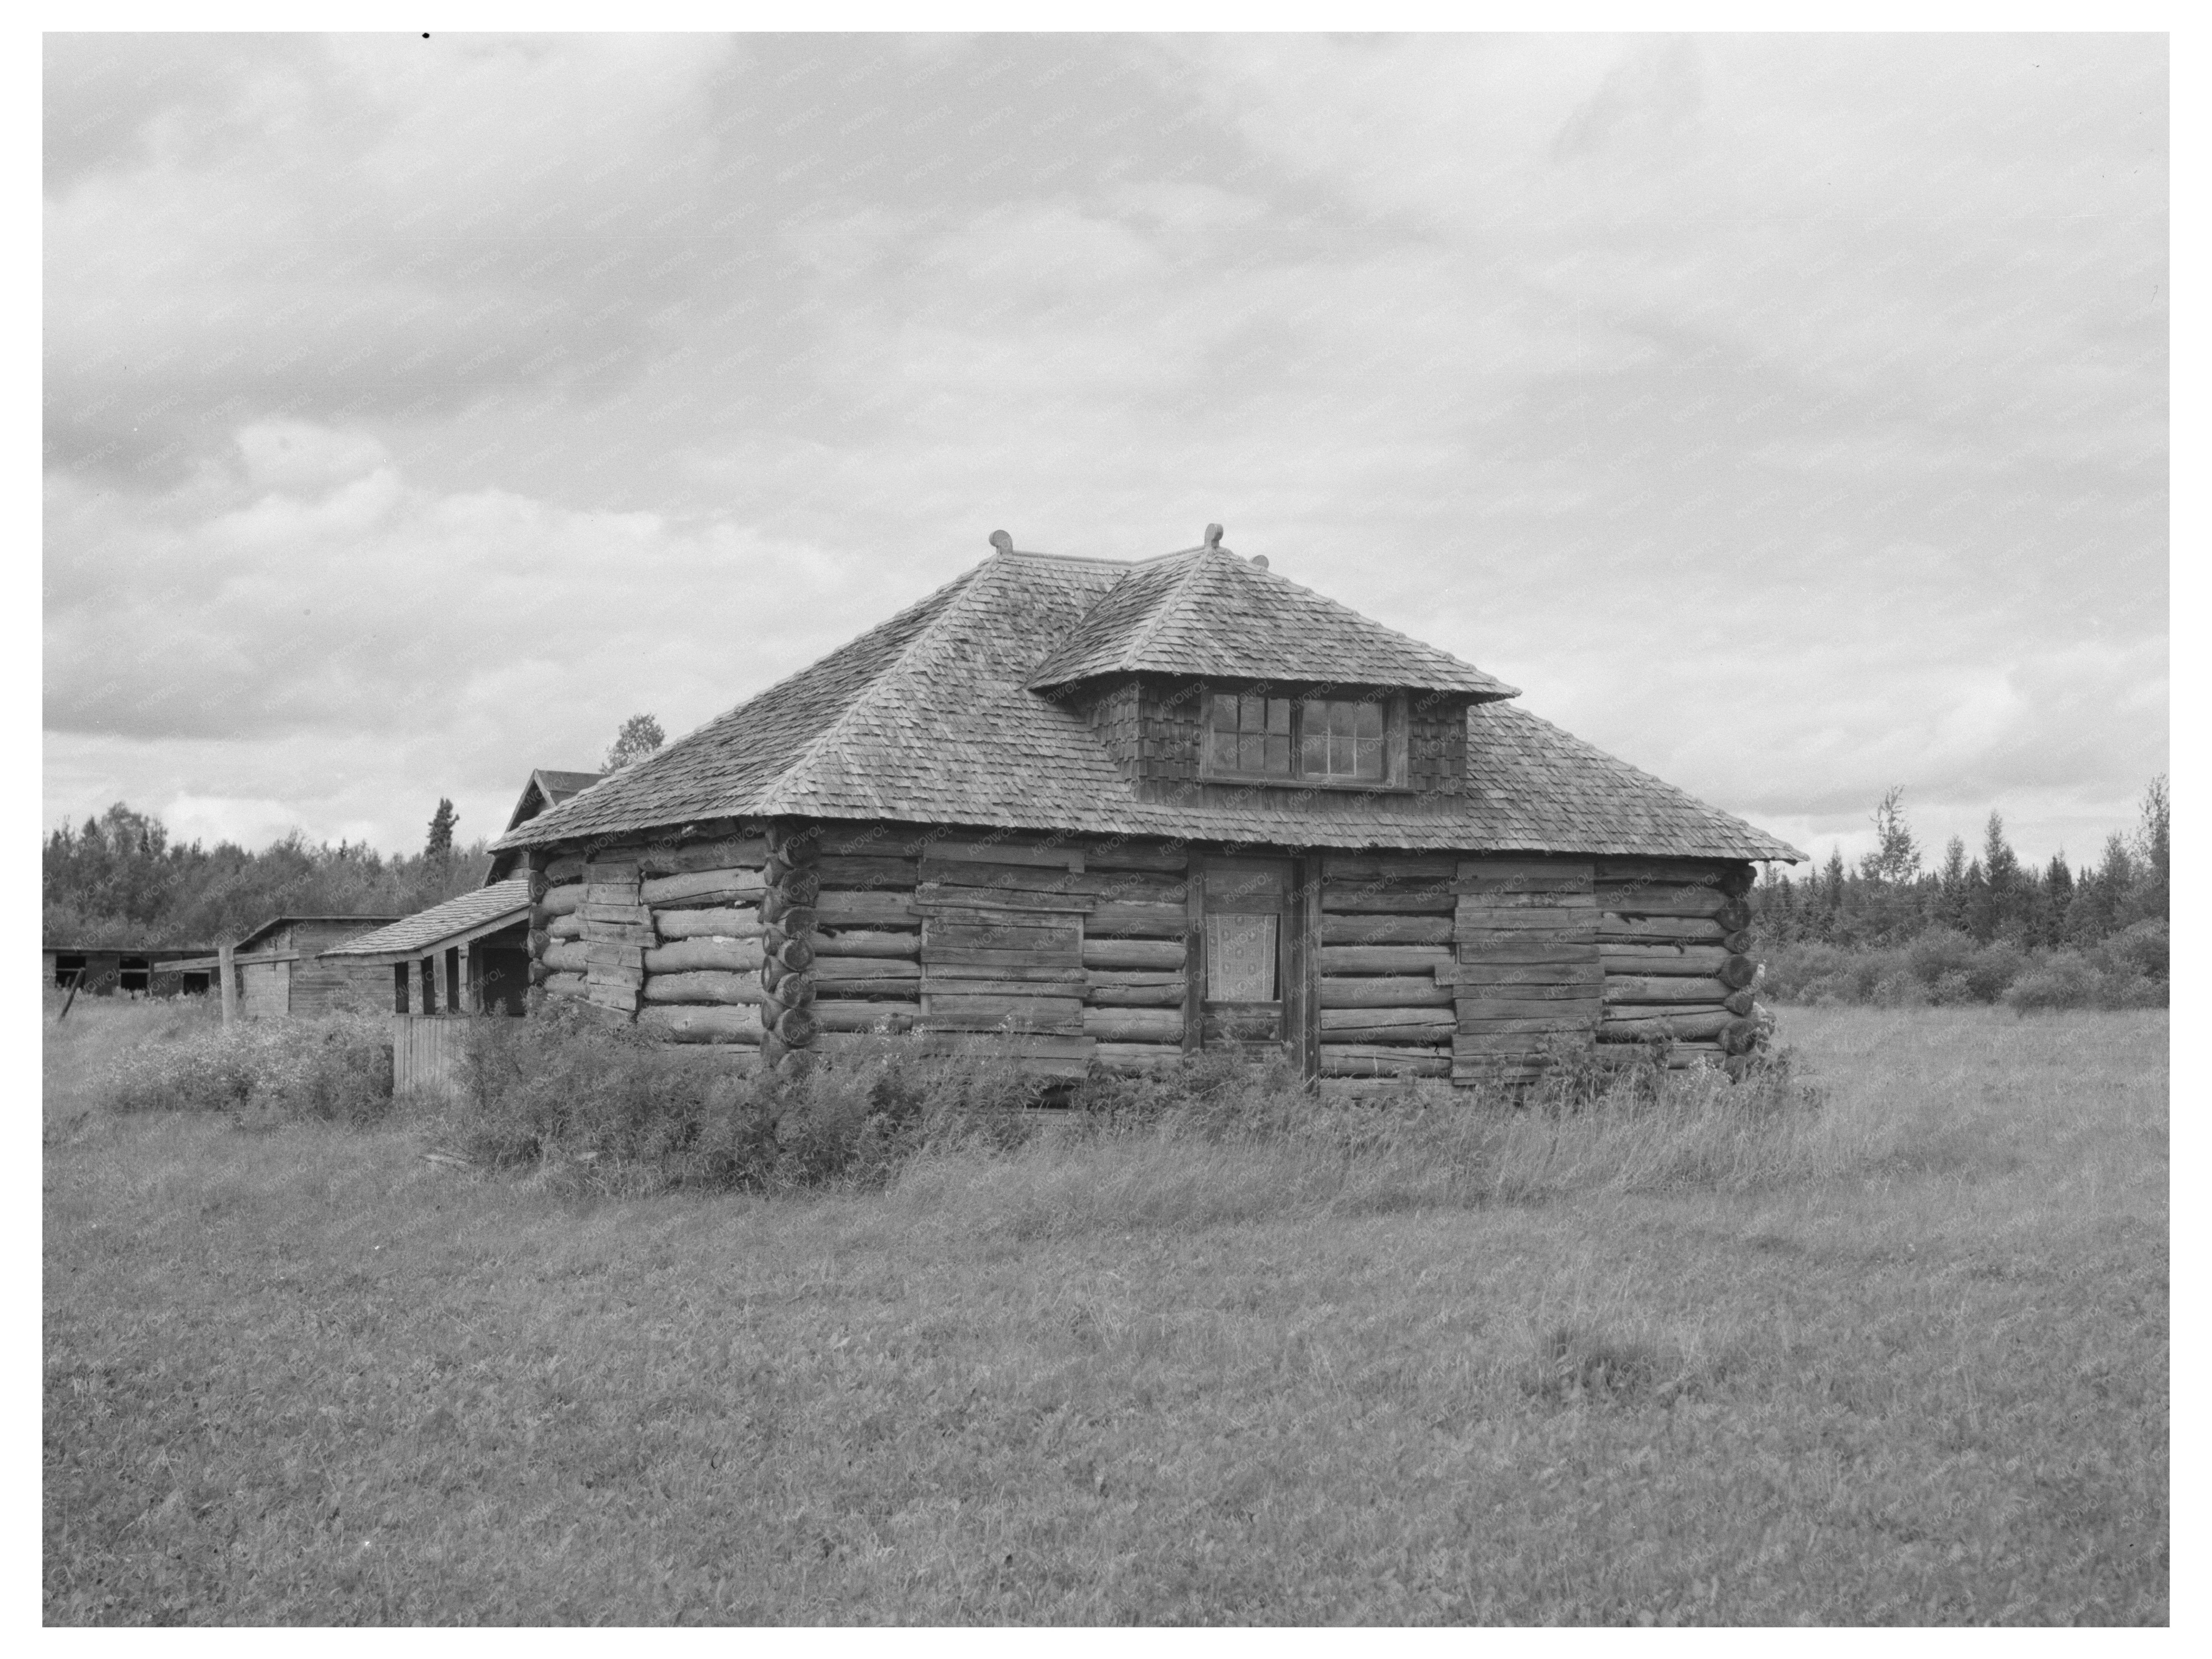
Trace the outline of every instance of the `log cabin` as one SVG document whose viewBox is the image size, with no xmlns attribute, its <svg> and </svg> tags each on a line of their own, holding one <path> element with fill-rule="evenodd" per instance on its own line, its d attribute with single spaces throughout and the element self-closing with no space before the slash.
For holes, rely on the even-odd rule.
<svg viewBox="0 0 2212 1659">
<path fill-rule="evenodd" d="M 1802 860 L 1790 845 L 1598 750 L 1518 707 L 1516 689 L 1231 551 L 1211 525 L 1200 547 L 1134 562 L 1022 551 L 996 532 L 991 556 L 923 599 L 653 755 L 509 830 L 494 851 L 519 853 L 531 885 L 532 1007 L 568 1000 L 745 1064 L 790 1065 L 902 1030 L 949 1052 L 988 1044 L 1053 1077 L 1163 1066 L 1201 1048 L 1279 1053 L 1330 1091 L 1379 1077 L 1526 1082 L 1561 1054 L 1664 1037 L 1676 1065 L 1744 1054 L 1760 1041 L 1746 931 L 1754 861 Z"/>
<path fill-rule="evenodd" d="M 505 827 L 509 833 L 543 812 L 599 782 L 606 774 L 595 771 L 559 770 L 542 768 L 533 769 Z M 494 855 L 483 884 L 488 887 L 514 878 L 524 854 L 512 850 Z"/>
</svg>

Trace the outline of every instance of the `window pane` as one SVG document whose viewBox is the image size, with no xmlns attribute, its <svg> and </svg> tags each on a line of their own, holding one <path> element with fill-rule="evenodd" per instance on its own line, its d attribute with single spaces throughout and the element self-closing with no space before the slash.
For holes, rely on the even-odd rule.
<svg viewBox="0 0 2212 1659">
<path fill-rule="evenodd" d="M 1239 735 L 1239 757 L 1237 769 L 1243 772 L 1254 773 L 1263 769 L 1266 739 L 1264 734 L 1246 732 Z"/>
<path fill-rule="evenodd" d="M 1380 781 L 1383 775 L 1383 744 L 1378 740 L 1363 740 L 1357 744 L 1355 774 L 1359 779 Z"/>
<path fill-rule="evenodd" d="M 1290 738 L 1285 735 L 1269 734 L 1266 739 L 1266 761 L 1265 769 L 1269 774 L 1287 775 L 1290 769 Z"/>
<path fill-rule="evenodd" d="M 1310 724 L 1301 738 L 1299 770 L 1307 775 L 1327 775 L 1328 740 L 1325 732 L 1316 732 Z"/>
<path fill-rule="evenodd" d="M 1238 738 L 1233 732 L 1213 731 L 1209 732 L 1208 764 L 1212 770 L 1235 770 L 1238 753 Z"/>
<path fill-rule="evenodd" d="M 1353 735 L 1354 705 L 1342 702 L 1331 702 L 1329 705 L 1329 728 L 1332 737 Z"/>
<path fill-rule="evenodd" d="M 1243 732 L 1260 732 L 1264 730 L 1266 709 L 1264 698 L 1244 696 L 1238 698 L 1239 712 L 1238 728 Z"/>
<path fill-rule="evenodd" d="M 1383 737 L 1383 711 L 1379 702 L 1367 702 L 1354 705 L 1357 714 L 1356 735 L 1362 739 L 1378 741 Z"/>
<path fill-rule="evenodd" d="M 1231 695 L 1217 694 L 1210 699 L 1208 726 L 1213 729 L 1234 731 L 1237 721 L 1237 698 Z"/>
<path fill-rule="evenodd" d="M 1267 702 L 1267 729 L 1269 734 L 1287 737 L 1291 728 L 1291 703 L 1288 698 L 1268 698 Z"/>
</svg>

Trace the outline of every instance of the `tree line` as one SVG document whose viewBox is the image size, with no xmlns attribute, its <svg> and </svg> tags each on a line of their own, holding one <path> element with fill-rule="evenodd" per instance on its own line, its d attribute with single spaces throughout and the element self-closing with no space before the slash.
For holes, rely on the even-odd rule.
<svg viewBox="0 0 2212 1659">
<path fill-rule="evenodd" d="M 1991 811 L 1978 850 L 1971 854 L 1960 836 L 1950 837 L 1940 863 L 1929 870 L 1904 813 L 1902 787 L 1889 790 L 1873 815 L 1877 845 L 1850 867 L 1834 849 L 1823 867 L 1797 878 L 1771 865 L 1753 893 L 1754 925 L 1766 941 L 1883 948 L 1899 945 L 1939 928 L 1964 935 L 1983 946 L 2002 941 L 2027 950 L 2087 949 L 2144 922 L 2165 923 L 2168 914 L 2171 803 L 2167 779 L 2162 775 L 2148 786 L 2135 831 L 2109 836 L 2096 862 L 2073 870 L 2062 851 L 2040 868 L 2025 864 L 2008 844 L 2000 814 Z"/>
</svg>

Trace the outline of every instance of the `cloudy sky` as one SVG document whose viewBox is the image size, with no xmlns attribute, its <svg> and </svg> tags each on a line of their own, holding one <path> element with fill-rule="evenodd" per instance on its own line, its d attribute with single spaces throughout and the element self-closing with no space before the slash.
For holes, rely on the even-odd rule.
<svg viewBox="0 0 2212 1659">
<path fill-rule="evenodd" d="M 2167 762 L 2167 64 L 2160 37 L 489 38 L 46 37 L 45 133 L 44 803 L 50 826 L 125 799 L 191 837 L 341 836 L 412 850 L 441 794 L 458 801 L 464 836 L 497 830 L 532 766 L 591 767 L 632 712 L 686 732 L 985 557 L 994 528 L 1036 550 L 1134 558 L 1192 544 L 1217 520 L 1231 547 L 1524 688 L 1526 707 L 1814 852 L 1863 846 L 1867 813 L 1892 783 L 1929 842 L 2002 808 L 2024 853 L 2091 854 Z"/>
</svg>

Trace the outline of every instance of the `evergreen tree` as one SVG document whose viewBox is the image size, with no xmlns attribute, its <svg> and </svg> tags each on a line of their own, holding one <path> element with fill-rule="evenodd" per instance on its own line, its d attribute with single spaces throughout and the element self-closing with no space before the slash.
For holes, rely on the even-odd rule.
<svg viewBox="0 0 2212 1659">
<path fill-rule="evenodd" d="M 2066 939 L 2075 884 L 2062 849 L 2053 856 L 2043 872 L 2039 896 L 2037 930 L 2034 943 L 2054 946 Z"/>
<path fill-rule="evenodd" d="M 605 757 L 605 769 L 611 772 L 621 769 L 659 750 L 665 739 L 657 720 L 648 713 L 632 715 L 623 723 Z"/>
<path fill-rule="evenodd" d="M 2149 783 L 2142 805 L 2140 824 L 2132 840 L 2134 878 L 2129 895 L 2117 907 L 2123 924 L 2145 919 L 2166 919 L 2169 908 L 2171 804 L 2167 778 L 2162 774 Z"/>
<path fill-rule="evenodd" d="M 459 816 L 449 799 L 441 798 L 428 827 L 425 849 L 425 858 L 441 863 L 451 860 L 453 831 Z"/>
<path fill-rule="evenodd" d="M 1980 864 L 1984 882 L 1980 914 L 1974 918 L 1973 933 L 1985 943 L 2008 929 L 2017 930 L 2025 921 L 2025 885 L 2018 859 L 2006 839 L 2001 814 L 1993 810 L 1987 823 Z"/>
<path fill-rule="evenodd" d="M 1944 860 L 1937 878 L 1936 918 L 1942 925 L 1963 932 L 1970 926 L 1967 902 L 1967 861 L 1963 839 L 1954 834 L 1947 842 Z"/>
</svg>

